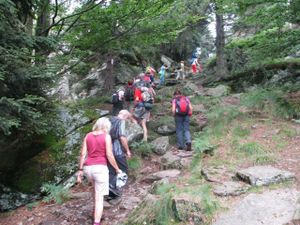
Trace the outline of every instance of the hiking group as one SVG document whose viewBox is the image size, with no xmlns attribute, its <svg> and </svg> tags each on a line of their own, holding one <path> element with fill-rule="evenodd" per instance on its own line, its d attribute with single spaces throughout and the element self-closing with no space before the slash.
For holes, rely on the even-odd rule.
<svg viewBox="0 0 300 225">
<path fill-rule="evenodd" d="M 156 72 L 152 67 L 148 66 L 145 73 L 141 73 L 132 81 L 128 81 L 126 88 L 122 87 L 112 94 L 111 101 L 113 105 L 112 112 L 113 116 L 109 119 L 105 117 L 98 119 L 94 125 L 92 131 L 87 134 L 84 139 L 80 155 L 79 168 L 77 175 L 77 182 L 80 183 L 84 173 L 93 185 L 94 217 L 94 225 L 100 225 L 103 209 L 103 201 L 106 200 L 110 202 L 121 197 L 123 187 L 126 183 L 128 178 L 128 168 L 127 159 L 131 157 L 131 153 L 127 139 L 126 124 L 126 120 L 140 125 L 143 129 L 143 142 L 148 140 L 147 122 L 150 120 L 150 113 L 155 102 L 156 93 L 154 88 L 164 85 L 166 72 L 168 67 L 165 63 L 160 69 L 159 73 L 159 82 L 155 81 Z M 190 116 L 192 115 L 192 106 L 188 97 L 183 95 L 180 90 L 175 90 L 173 95 L 171 112 L 174 117 L 176 129 L 177 145 L 178 149 L 192 151 L 191 136 L 189 129 Z M 185 79 L 184 61 L 182 61 L 178 70 L 176 79 Z"/>
</svg>

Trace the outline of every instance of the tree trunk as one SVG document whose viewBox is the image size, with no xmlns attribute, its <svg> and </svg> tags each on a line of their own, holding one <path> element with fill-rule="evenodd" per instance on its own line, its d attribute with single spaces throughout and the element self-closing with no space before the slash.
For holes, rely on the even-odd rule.
<svg viewBox="0 0 300 225">
<path fill-rule="evenodd" d="M 218 77 L 223 78 L 228 74 L 227 64 L 224 50 L 225 46 L 225 40 L 224 23 L 223 16 L 222 12 L 220 12 L 217 5 L 216 6 L 216 52 L 216 73 Z"/>
<path fill-rule="evenodd" d="M 39 3 L 37 13 L 37 19 L 36 32 L 36 36 L 42 36 L 46 37 L 48 36 L 48 32 L 47 29 L 50 25 L 50 0 L 41 0 Z"/>
</svg>

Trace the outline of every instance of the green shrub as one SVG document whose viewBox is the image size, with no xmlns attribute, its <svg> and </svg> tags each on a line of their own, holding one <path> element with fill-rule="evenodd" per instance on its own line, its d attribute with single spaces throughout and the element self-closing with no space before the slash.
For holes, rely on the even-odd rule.
<svg viewBox="0 0 300 225">
<path fill-rule="evenodd" d="M 53 201 L 57 204 L 61 204 L 68 199 L 69 199 L 69 190 L 62 186 L 63 185 L 58 185 L 47 183 L 46 183 L 42 185 L 41 190 L 41 191 L 45 193 L 46 195 L 43 199 L 44 202 L 48 203 Z"/>
<path fill-rule="evenodd" d="M 147 157 L 151 155 L 152 153 L 153 145 L 147 142 L 143 141 L 141 142 L 135 142 L 131 144 L 131 148 L 135 150 L 133 151 L 142 157 Z"/>
</svg>

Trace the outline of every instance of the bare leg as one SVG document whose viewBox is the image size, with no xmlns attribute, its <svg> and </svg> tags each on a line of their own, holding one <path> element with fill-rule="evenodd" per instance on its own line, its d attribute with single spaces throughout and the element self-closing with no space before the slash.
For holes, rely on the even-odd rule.
<svg viewBox="0 0 300 225">
<path fill-rule="evenodd" d="M 141 125 L 143 129 L 144 137 L 143 135 L 143 140 L 147 142 L 147 131 L 146 122 L 146 118 L 145 118 L 141 121 Z"/>
<path fill-rule="evenodd" d="M 94 221 L 95 223 L 99 223 L 101 219 L 103 211 L 103 202 L 104 196 L 99 194 L 95 193 L 95 200 L 94 217 Z"/>
</svg>

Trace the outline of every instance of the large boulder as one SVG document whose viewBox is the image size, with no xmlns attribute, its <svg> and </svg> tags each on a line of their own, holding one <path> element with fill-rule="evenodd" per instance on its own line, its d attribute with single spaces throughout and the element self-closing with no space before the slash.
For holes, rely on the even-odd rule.
<svg viewBox="0 0 300 225">
<path fill-rule="evenodd" d="M 240 179 L 248 183 L 253 186 L 257 186 L 268 185 L 282 182 L 290 180 L 295 179 L 295 174 L 291 172 L 283 170 L 278 169 L 271 166 L 255 166 L 245 169 L 241 170 L 236 173 L 236 176 Z"/>
<path fill-rule="evenodd" d="M 142 181 L 149 183 L 154 183 L 152 182 L 156 181 L 166 178 L 175 178 L 179 176 L 181 172 L 179 171 L 181 170 L 171 169 L 169 170 L 165 170 L 154 173 L 149 175 L 142 179 Z"/>
<path fill-rule="evenodd" d="M 235 204 L 230 210 L 225 212 L 219 216 L 213 224 L 214 225 L 232 225 L 237 224 L 250 225 L 265 224 L 272 225 L 295 224 L 299 223 L 289 223 L 293 220 L 298 219 L 294 217 L 298 207 L 299 210 L 299 204 L 297 201 L 299 194 L 298 190 L 292 189 L 281 189 L 279 190 L 267 191 L 263 193 L 259 194 L 254 193 L 250 194 L 240 201 Z"/>
<path fill-rule="evenodd" d="M 161 159 L 161 165 L 163 169 L 180 169 L 184 166 L 181 163 L 181 158 L 173 153 L 174 152 L 168 151 Z"/>
<path fill-rule="evenodd" d="M 213 88 L 206 88 L 205 91 L 205 95 L 210 96 L 216 97 L 220 97 L 228 95 L 230 92 L 230 87 L 223 85 L 218 85 L 217 87 Z"/>
<path fill-rule="evenodd" d="M 143 136 L 143 129 L 137 124 L 127 121 L 126 122 L 126 130 L 128 143 L 131 144 L 134 142 L 141 140 Z"/>
<path fill-rule="evenodd" d="M 164 55 L 162 55 L 161 58 L 162 63 L 167 65 L 169 67 L 173 66 L 171 65 L 175 63 L 174 60 L 173 60 L 170 58 Z"/>
<path fill-rule="evenodd" d="M 167 136 L 163 136 L 165 137 L 160 137 L 151 142 L 151 143 L 153 146 L 153 152 L 154 152 L 159 155 L 164 155 L 166 153 L 170 146 L 169 141 L 169 137 Z"/>
</svg>

